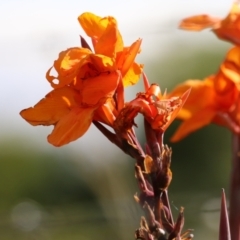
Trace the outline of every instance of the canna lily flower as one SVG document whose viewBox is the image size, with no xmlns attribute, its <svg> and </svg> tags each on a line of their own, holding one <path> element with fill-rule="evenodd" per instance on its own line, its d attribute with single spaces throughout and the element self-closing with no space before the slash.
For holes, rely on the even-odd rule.
<svg viewBox="0 0 240 240">
<path fill-rule="evenodd" d="M 61 52 L 58 59 L 54 61 L 54 65 L 46 72 L 46 78 L 54 89 L 49 93 L 33 107 L 22 110 L 20 114 L 27 122 L 34 126 L 41 125 L 47 126 L 54 125 L 54 129 L 48 137 L 48 141 L 55 146 L 61 146 L 77 139 L 86 132 L 93 121 L 99 121 L 108 125 L 111 127 L 119 111 L 124 105 L 124 86 L 132 85 L 136 83 L 142 70 L 142 65 L 135 63 L 134 60 L 140 49 L 141 40 L 138 40 L 129 47 L 124 47 L 121 35 L 118 30 L 116 20 L 112 17 L 101 18 L 91 13 L 84 13 L 77 18 L 88 36 L 91 36 L 95 52 L 92 52 L 87 43 L 81 44 L 85 47 L 73 47 Z M 58 76 L 51 76 L 52 67 L 56 70 Z"/>
<path fill-rule="evenodd" d="M 240 10 L 239 3 L 240 1 L 235 1 L 237 2 L 234 2 L 230 11 L 228 15 L 223 19 L 215 17 L 210 16 L 205 14 L 189 17 L 182 20 L 179 27 L 182 29 L 193 31 L 198 31 L 202 30 L 206 28 L 211 28 L 213 32 L 217 35 L 218 38 L 228 41 L 236 45 L 240 45 Z"/>
<path fill-rule="evenodd" d="M 47 126 L 54 125 L 54 128 L 52 132 L 48 137 L 48 141 L 55 146 L 61 146 L 79 138 L 88 130 L 94 118 L 94 113 L 103 105 L 107 105 L 107 103 L 112 97 L 116 89 L 112 89 L 108 82 L 109 80 L 114 83 L 118 81 L 120 73 L 116 72 L 111 73 L 107 73 L 94 78 L 89 78 L 85 85 L 80 92 L 73 88 L 67 86 L 55 89 L 48 93 L 45 98 L 41 100 L 33 107 L 21 111 L 20 114 L 27 122 L 34 126 L 41 125 Z M 99 114 L 104 123 L 111 123 L 108 119 L 108 113 L 103 113 Z M 96 85 L 99 81 L 103 82 L 103 85 Z M 103 81 L 105 79 L 105 84 Z"/>
<path fill-rule="evenodd" d="M 95 53 L 90 50 L 90 48 L 84 48 L 76 47 L 67 49 L 59 54 L 59 58 L 55 61 L 53 66 L 47 72 L 46 77 L 53 88 L 57 88 L 70 85 L 77 89 L 81 88 L 82 81 L 90 77 L 95 77 L 102 73 L 110 72 L 118 70 L 121 71 L 123 85 L 126 86 L 135 84 L 139 79 L 143 66 L 134 62 L 136 56 L 140 49 L 141 41 L 140 39 L 136 41 L 129 47 L 124 47 L 122 39 L 117 27 L 117 21 L 112 17 L 101 18 L 91 13 L 86 12 L 78 17 L 79 22 L 88 36 L 90 36 L 94 47 Z M 57 77 L 50 75 L 51 71 L 54 68 L 58 75 Z"/>
<path fill-rule="evenodd" d="M 200 80 L 189 80 L 178 86 L 168 95 L 169 97 L 183 95 L 181 94 L 191 87 L 191 93 L 183 107 L 180 111 L 177 117 L 184 121 L 177 130 L 171 140 L 174 141 L 178 141 L 194 131 L 211 123 L 214 123 L 228 128 L 235 133 L 240 133 L 240 115 L 239 111 L 240 105 L 240 74 L 239 70 L 240 64 L 240 47 L 233 47 L 227 54 L 226 58 L 220 67 L 219 71 L 214 75 L 208 77 L 202 81 Z"/>
<path fill-rule="evenodd" d="M 143 74 L 143 78 L 145 87 L 145 93 L 138 93 L 136 98 L 130 102 L 124 107 L 120 113 L 118 118 L 115 124 L 116 128 L 120 131 L 122 131 L 125 129 L 130 129 L 134 123 L 134 119 L 138 113 L 141 113 L 150 125 L 153 130 L 157 130 L 161 132 L 165 132 L 166 130 L 176 117 L 181 108 L 185 102 L 189 94 L 190 90 L 186 90 L 181 96 L 174 97 L 176 96 L 167 97 L 165 92 L 162 96 L 160 88 L 157 84 L 153 84 L 150 86 L 147 78 L 145 74 Z"/>
</svg>

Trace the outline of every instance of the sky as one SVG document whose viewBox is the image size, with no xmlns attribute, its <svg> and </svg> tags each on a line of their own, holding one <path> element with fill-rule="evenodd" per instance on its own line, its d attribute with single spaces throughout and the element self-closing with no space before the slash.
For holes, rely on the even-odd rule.
<svg viewBox="0 0 240 240">
<path fill-rule="evenodd" d="M 9 0 L 0 2 L 0 20 L 1 24 L 0 39 L 0 78 L 1 84 L 0 105 L 1 122 L 0 127 L 0 141 L 2 136 L 12 136 L 19 135 L 36 141 L 44 147 L 49 148 L 54 148 L 48 145 L 46 138 L 52 128 L 50 127 L 33 127 L 28 124 L 19 116 L 19 112 L 23 109 L 34 105 L 52 89 L 49 84 L 45 79 L 45 73 L 51 67 L 53 62 L 57 57 L 59 52 L 67 48 L 79 45 L 79 34 L 84 35 L 76 18 L 81 14 L 87 10 L 101 16 L 113 15 L 118 21 L 120 30 L 123 36 L 125 42 L 129 44 L 139 38 L 143 38 L 141 60 L 149 59 L 154 52 L 154 45 L 158 39 L 158 47 L 163 49 L 167 46 L 166 43 L 181 35 L 177 29 L 178 22 L 183 18 L 196 14 L 205 13 L 221 17 L 225 17 L 231 7 L 232 1 L 228 0 L 211 1 L 207 0 L 170 0 L 166 1 L 152 0 L 148 1 L 138 0 L 123 1 L 105 0 L 100 1 L 94 0 L 69 0 L 65 1 L 61 0 Z M 90 134 L 89 133 L 80 144 L 87 145 L 92 141 L 92 136 L 101 138 L 100 134 L 91 129 Z M 71 145 L 73 149 L 78 149 L 79 143 Z"/>
</svg>

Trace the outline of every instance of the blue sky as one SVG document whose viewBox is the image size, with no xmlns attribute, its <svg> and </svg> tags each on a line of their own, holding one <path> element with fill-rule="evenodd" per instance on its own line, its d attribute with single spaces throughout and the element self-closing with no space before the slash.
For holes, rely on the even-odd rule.
<svg viewBox="0 0 240 240">
<path fill-rule="evenodd" d="M 86 11 L 90 11 L 100 16 L 112 15 L 118 20 L 119 26 L 125 42 L 129 44 L 139 38 L 143 38 L 141 61 L 142 60 L 149 58 L 154 51 L 153 44 L 158 39 L 158 46 L 164 48 L 167 42 L 174 38 L 178 38 L 180 32 L 177 28 L 178 22 L 183 18 L 191 15 L 203 13 L 225 17 L 231 7 L 232 1 L 228 0 L 211 1 L 207 0 L 175 0 L 161 1 L 157 0 L 145 1 L 141 0 L 121 1 L 106 0 L 98 1 L 69 0 L 65 1 L 61 0 L 24 0 L 20 1 L 14 0 L 0 1 L 0 20 L 1 24 L 0 41 L 0 51 L 1 55 L 0 60 L 0 77 L 1 81 L 0 108 L 1 117 L 0 136 L 19 133 L 25 137 L 29 135 L 45 146 L 47 146 L 46 139 L 47 134 L 51 132 L 51 127 L 43 128 L 45 127 L 34 128 L 27 124 L 18 114 L 21 109 L 29 107 L 35 104 L 48 93 L 51 89 L 48 83 L 45 79 L 45 72 L 52 64 L 57 57 L 59 52 L 69 47 L 78 46 L 79 42 L 79 34 L 83 34 L 77 20 L 78 15 Z M 86 142 L 91 141 L 91 132 L 89 136 L 85 137 Z"/>
</svg>

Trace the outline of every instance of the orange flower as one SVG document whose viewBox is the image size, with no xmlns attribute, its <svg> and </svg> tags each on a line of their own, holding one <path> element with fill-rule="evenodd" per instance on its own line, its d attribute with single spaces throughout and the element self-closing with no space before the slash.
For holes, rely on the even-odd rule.
<svg viewBox="0 0 240 240">
<path fill-rule="evenodd" d="M 233 43 L 234 44 L 239 45 L 240 43 L 240 12 L 239 1 L 237 1 L 233 3 L 233 4 L 229 14 L 223 19 L 215 17 L 210 16 L 205 14 L 189 17 L 182 20 L 179 27 L 186 30 L 194 31 L 198 31 L 202 30 L 206 28 L 212 28 L 212 31 L 221 39 L 226 40 Z"/>
<path fill-rule="evenodd" d="M 117 21 L 112 17 L 101 18 L 91 13 L 84 13 L 78 17 L 79 21 L 87 35 L 91 36 L 95 52 L 94 54 L 90 49 L 77 47 L 67 49 L 59 54 L 59 58 L 55 61 L 53 66 L 47 72 L 46 77 L 53 88 L 63 87 L 70 84 L 75 88 L 79 89 L 84 79 L 97 76 L 100 74 L 117 70 L 121 71 L 122 78 L 124 86 L 132 85 L 138 82 L 142 69 L 143 65 L 134 63 L 134 59 L 139 51 L 141 43 L 140 39 L 135 42 L 129 47 L 124 47 L 123 44 L 122 38 L 117 28 Z M 58 75 L 57 77 L 51 76 L 50 73 L 53 67 L 54 67 Z"/>
<path fill-rule="evenodd" d="M 190 90 L 186 90 L 180 97 L 171 96 L 171 97 L 166 96 L 165 92 L 162 96 L 160 88 L 157 84 L 153 84 L 150 86 L 145 74 L 143 74 L 144 83 L 146 92 L 144 93 L 138 93 L 136 98 L 130 102 L 126 104 L 126 105 L 122 110 L 118 116 L 117 123 L 114 124 L 119 131 L 123 131 L 125 129 L 130 129 L 134 123 L 133 121 L 135 117 L 138 113 L 141 113 L 149 123 L 152 129 L 156 130 L 160 130 L 161 132 L 165 132 L 166 130 L 173 121 L 177 115 L 179 111 L 185 102 L 189 94 Z"/>
<path fill-rule="evenodd" d="M 75 140 L 83 135 L 88 129 L 93 120 L 102 122 L 111 126 L 118 112 L 124 105 L 124 86 L 135 84 L 138 80 L 143 66 L 133 62 L 139 50 L 142 40 L 138 40 L 129 47 L 124 47 L 121 35 L 118 30 L 116 20 L 112 17 L 101 18 L 91 13 L 84 13 L 78 18 L 85 31 L 92 39 L 95 53 L 92 52 L 89 47 L 74 47 L 60 53 L 58 59 L 54 61 L 54 65 L 46 72 L 46 78 L 54 89 L 49 93 L 33 107 L 21 111 L 20 114 L 25 120 L 34 126 L 39 125 L 54 125 L 54 129 L 48 137 L 48 141 L 55 146 L 61 146 Z M 53 67 L 54 67 L 58 75 L 57 77 L 51 76 L 50 73 Z"/>
<path fill-rule="evenodd" d="M 183 107 L 180 111 L 177 117 L 184 121 L 177 130 L 171 140 L 173 141 L 177 141 L 183 138 L 192 132 L 210 123 L 215 123 L 227 127 L 234 132 L 240 132 L 239 100 L 240 86 L 240 75 L 239 71 L 240 63 L 240 47 L 233 47 L 228 53 L 225 60 L 221 65 L 219 70 L 216 75 L 210 76 L 203 80 L 189 80 L 175 88 L 169 95 L 169 97 L 173 96 L 180 95 L 191 87 L 191 93 Z"/>
</svg>

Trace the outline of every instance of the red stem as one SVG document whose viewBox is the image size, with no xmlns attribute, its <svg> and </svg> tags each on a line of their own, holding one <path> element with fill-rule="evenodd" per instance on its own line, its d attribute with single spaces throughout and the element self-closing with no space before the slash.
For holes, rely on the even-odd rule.
<svg viewBox="0 0 240 240">
<path fill-rule="evenodd" d="M 231 236 L 233 240 L 237 240 L 240 239 L 240 135 L 236 134 L 233 134 L 232 145 L 233 156 L 232 157 L 232 166 L 230 184 L 230 192 L 229 215 L 229 220 L 230 224 Z"/>
</svg>

